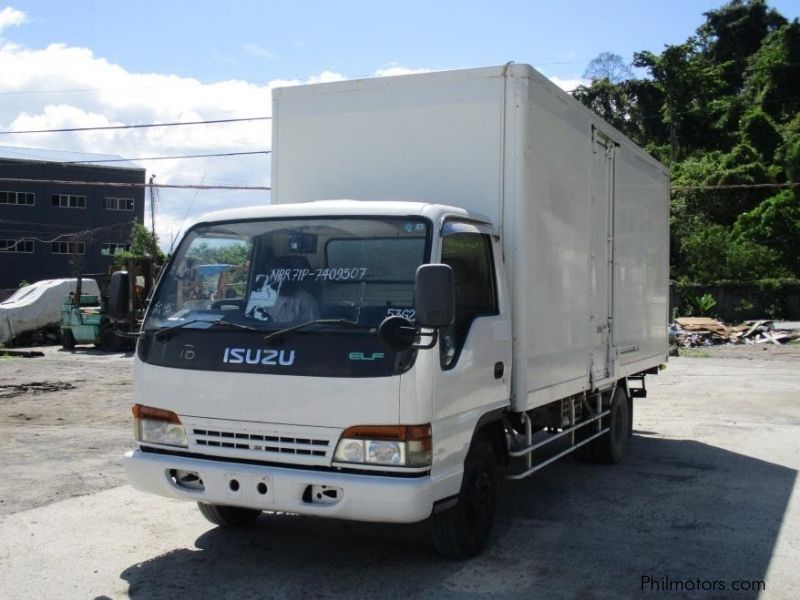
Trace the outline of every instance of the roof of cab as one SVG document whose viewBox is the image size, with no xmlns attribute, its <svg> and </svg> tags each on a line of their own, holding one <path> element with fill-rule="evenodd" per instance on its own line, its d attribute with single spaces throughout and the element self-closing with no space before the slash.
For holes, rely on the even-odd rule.
<svg viewBox="0 0 800 600">
<path fill-rule="evenodd" d="M 448 216 L 454 216 L 482 222 L 490 223 L 486 217 L 468 212 L 461 208 L 436 204 L 406 201 L 326 200 L 300 203 L 268 205 L 224 210 L 207 213 L 196 218 L 186 227 L 188 228 L 199 223 L 224 222 L 224 221 L 302 217 L 363 216 L 422 216 L 437 222 Z"/>
</svg>

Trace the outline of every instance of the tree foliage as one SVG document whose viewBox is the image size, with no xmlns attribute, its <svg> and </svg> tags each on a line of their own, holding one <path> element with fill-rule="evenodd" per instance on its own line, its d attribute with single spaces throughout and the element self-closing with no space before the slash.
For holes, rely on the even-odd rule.
<svg viewBox="0 0 800 600">
<path fill-rule="evenodd" d="M 158 236 L 153 234 L 141 223 L 134 221 L 132 225 L 129 241 L 131 248 L 129 252 L 118 252 L 114 254 L 115 264 L 119 267 L 124 265 L 126 259 L 130 258 L 153 257 L 156 264 L 164 264 L 166 257 L 159 247 L 158 242 Z"/>
<path fill-rule="evenodd" d="M 608 52 L 602 52 L 589 63 L 584 73 L 583 77 L 592 81 L 606 80 L 612 83 L 620 83 L 632 77 L 633 74 L 629 66 L 624 62 L 623 58 L 619 55 Z"/>
<path fill-rule="evenodd" d="M 800 22 L 788 20 L 762 0 L 734 0 L 706 13 L 698 29 L 681 44 L 668 45 L 659 53 L 645 51 L 634 53 L 632 63 L 638 75 L 612 76 L 614 65 L 622 63 L 604 52 L 586 69 L 592 84 L 578 88 L 573 95 L 672 169 L 671 260 L 673 278 L 705 283 L 723 279 L 753 280 L 765 277 L 800 277 L 800 187 L 780 188 L 767 186 L 800 181 Z M 717 186 L 740 186 L 730 190 Z"/>
</svg>

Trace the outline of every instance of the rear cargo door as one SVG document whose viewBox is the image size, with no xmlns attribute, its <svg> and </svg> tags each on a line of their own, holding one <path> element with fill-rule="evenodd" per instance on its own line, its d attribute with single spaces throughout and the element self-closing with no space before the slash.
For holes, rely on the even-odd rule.
<svg viewBox="0 0 800 600">
<path fill-rule="evenodd" d="M 593 126 L 590 214 L 591 218 L 590 275 L 590 296 L 590 374 L 593 383 L 613 376 L 612 345 L 613 341 L 613 229 L 614 207 L 614 159 L 616 143 Z"/>
</svg>

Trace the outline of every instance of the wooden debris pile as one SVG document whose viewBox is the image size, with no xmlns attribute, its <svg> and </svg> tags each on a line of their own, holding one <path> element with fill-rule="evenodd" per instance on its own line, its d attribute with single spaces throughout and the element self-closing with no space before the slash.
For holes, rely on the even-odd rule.
<svg viewBox="0 0 800 600">
<path fill-rule="evenodd" d="M 795 339 L 800 339 L 800 330 L 792 329 L 776 329 L 772 320 L 747 321 L 738 325 L 728 326 L 717 320 L 706 317 L 681 317 L 675 319 L 669 329 L 670 344 L 686 347 L 708 346 L 728 343 L 739 344 L 760 344 L 769 343 L 780 345 Z"/>
</svg>

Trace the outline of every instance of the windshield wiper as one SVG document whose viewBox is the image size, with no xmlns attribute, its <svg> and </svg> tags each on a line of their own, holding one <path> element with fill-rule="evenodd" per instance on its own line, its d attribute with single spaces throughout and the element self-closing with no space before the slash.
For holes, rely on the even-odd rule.
<svg viewBox="0 0 800 600">
<path fill-rule="evenodd" d="M 315 319 L 272 332 L 264 337 L 264 341 L 279 337 L 287 333 L 302 329 L 312 325 L 334 325 L 358 329 L 374 329 L 370 325 L 359 323 L 355 321 L 344 319 Z"/>
<path fill-rule="evenodd" d="M 253 332 L 262 331 L 251 326 L 246 325 L 229 321 L 220 320 L 211 322 L 211 327 L 220 328 L 231 328 L 240 329 Z"/>
<path fill-rule="evenodd" d="M 202 319 L 193 319 L 175 325 L 159 328 L 155 330 L 155 338 L 160 341 L 168 340 L 180 329 L 194 323 L 203 322 L 208 323 L 209 321 Z M 152 329 L 147 332 L 154 332 Z"/>
<path fill-rule="evenodd" d="M 164 341 L 169 339 L 179 330 L 189 325 L 196 323 L 207 323 L 209 328 L 231 328 L 242 329 L 248 331 L 260 331 L 250 326 L 232 322 L 220 320 L 211 321 L 206 319 L 193 319 L 175 325 L 162 328 L 157 330 L 155 334 L 156 339 L 160 341 Z"/>
</svg>

